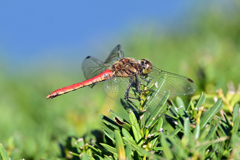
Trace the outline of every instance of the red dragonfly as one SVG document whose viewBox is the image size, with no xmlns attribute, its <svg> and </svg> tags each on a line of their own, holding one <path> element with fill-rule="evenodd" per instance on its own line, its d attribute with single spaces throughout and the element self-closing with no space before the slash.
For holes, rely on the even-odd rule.
<svg viewBox="0 0 240 160">
<path fill-rule="evenodd" d="M 51 99 L 58 96 L 78 89 L 87 86 L 93 87 L 98 82 L 106 81 L 104 85 L 104 89 L 108 96 L 113 99 L 119 98 L 124 97 L 122 98 L 128 99 L 131 88 L 135 84 L 137 91 L 141 92 L 139 85 L 143 81 L 156 85 L 160 87 L 158 91 L 159 99 L 165 92 L 170 91 L 170 95 L 186 95 L 193 94 L 196 89 L 194 82 L 189 78 L 176 74 L 164 71 L 153 66 L 148 60 L 144 59 L 138 61 L 131 58 L 124 58 L 124 54 L 121 50 L 121 46 L 117 45 L 111 52 L 108 58 L 103 62 L 91 56 L 86 57 L 82 64 L 82 68 L 84 75 L 87 80 L 65 87 L 58 89 L 54 91 L 45 98 Z M 149 77 L 149 80 L 146 78 Z"/>
</svg>

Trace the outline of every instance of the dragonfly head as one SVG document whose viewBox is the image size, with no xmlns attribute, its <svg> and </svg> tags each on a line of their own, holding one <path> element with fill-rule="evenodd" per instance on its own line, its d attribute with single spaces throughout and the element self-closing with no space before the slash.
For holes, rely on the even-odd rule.
<svg viewBox="0 0 240 160">
<path fill-rule="evenodd" d="M 141 67 L 141 74 L 145 75 L 149 74 L 152 70 L 152 66 L 151 62 L 147 61 L 149 60 L 143 59 L 140 61 Z"/>
</svg>

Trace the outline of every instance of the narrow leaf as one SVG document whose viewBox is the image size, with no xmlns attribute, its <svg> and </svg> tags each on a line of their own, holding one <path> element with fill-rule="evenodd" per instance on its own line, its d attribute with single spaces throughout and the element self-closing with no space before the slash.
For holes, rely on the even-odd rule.
<svg viewBox="0 0 240 160">
<path fill-rule="evenodd" d="M 186 144 L 184 143 L 179 139 L 174 137 L 169 137 L 169 136 L 167 137 L 171 144 L 171 153 L 174 154 L 175 158 L 174 156 L 174 159 L 188 159 L 188 155 L 187 148 Z"/>
<path fill-rule="evenodd" d="M 233 123 L 233 127 L 231 131 L 233 135 L 234 134 L 238 133 L 238 131 L 240 124 L 240 114 L 235 120 Z"/>
<path fill-rule="evenodd" d="M 142 139 L 141 133 L 138 131 L 139 130 L 134 127 L 136 126 L 132 126 L 132 130 L 136 141 L 140 146 L 142 143 L 142 141 L 140 144 L 140 140 Z"/>
<path fill-rule="evenodd" d="M 0 153 L 2 160 L 9 160 L 10 159 L 4 147 L 3 146 L 1 142 L 0 144 Z"/>
<path fill-rule="evenodd" d="M 196 126 L 194 130 L 194 135 L 196 140 L 199 138 L 200 134 L 200 125 L 198 124 L 196 124 Z"/>
<path fill-rule="evenodd" d="M 170 92 L 169 94 L 169 90 L 164 96 L 158 106 L 155 106 L 157 107 L 153 110 L 155 111 L 150 114 L 151 115 L 149 119 L 146 124 L 146 126 L 151 126 L 157 119 L 158 118 L 164 115 L 164 114 L 167 110 L 168 106 L 166 105 L 165 104 L 168 99 Z M 144 116 L 146 114 L 145 112 Z"/>
<path fill-rule="evenodd" d="M 103 130 L 104 133 L 108 138 L 112 140 L 113 144 L 115 144 L 115 141 L 113 136 L 109 134 L 106 130 Z"/>
<path fill-rule="evenodd" d="M 124 118 L 117 113 L 112 110 L 109 110 L 110 113 L 115 117 L 116 117 L 121 121 L 125 121 L 129 123 L 130 122 L 126 121 L 129 119 L 126 120 L 125 118 L 129 118 L 128 117 L 124 117 Z"/>
<path fill-rule="evenodd" d="M 133 138 L 129 132 L 124 128 L 122 128 L 122 133 L 124 137 L 130 141 L 132 141 L 134 144 L 135 142 Z"/>
<path fill-rule="evenodd" d="M 181 98 L 179 97 L 177 97 L 176 100 L 177 104 L 177 108 L 178 112 L 181 116 L 182 118 L 185 114 L 185 111 L 184 113 L 185 109 L 185 106 Z"/>
<path fill-rule="evenodd" d="M 223 106 L 221 97 L 219 100 L 218 98 L 218 100 L 210 110 L 205 113 L 203 117 L 201 117 L 200 128 L 203 129 L 201 128 L 205 127 L 205 125 L 211 121 L 215 114 L 217 114 Z"/>
<path fill-rule="evenodd" d="M 131 123 L 134 136 L 135 140 L 138 142 L 139 142 L 142 136 L 141 137 L 141 133 L 139 125 L 137 119 L 135 115 L 132 111 L 133 110 L 129 110 L 129 115 L 130 123 Z"/>
<path fill-rule="evenodd" d="M 113 148 L 113 147 L 103 143 L 100 143 L 107 151 L 112 153 L 117 156 L 118 156 L 118 153 L 116 148 Z"/>
<path fill-rule="evenodd" d="M 206 99 L 206 97 L 204 93 L 202 92 L 195 107 L 197 110 L 201 107 L 199 106 L 202 106 Z"/>
<path fill-rule="evenodd" d="M 210 125 L 214 127 L 210 127 L 210 129 L 207 136 L 206 135 L 205 140 L 210 140 L 214 138 L 214 136 L 216 133 L 218 126 L 217 127 L 216 122 L 212 123 L 216 125 Z"/>
<path fill-rule="evenodd" d="M 157 106 L 159 102 L 158 101 L 162 99 L 159 99 L 159 95 L 161 95 L 161 93 L 159 93 L 161 90 L 162 86 L 163 86 L 165 81 L 166 81 L 167 76 L 168 75 L 164 74 L 160 76 L 163 76 L 161 77 L 159 82 L 154 85 L 153 85 L 151 89 L 155 90 L 154 91 L 152 95 L 151 94 L 150 98 L 147 103 L 145 107 L 143 108 L 146 109 L 149 107 L 156 107 L 156 104 Z"/>
<path fill-rule="evenodd" d="M 184 122 L 184 136 L 186 140 L 187 138 L 187 142 L 190 137 L 190 125 L 189 118 L 186 118 Z"/>
<path fill-rule="evenodd" d="M 173 137 L 178 134 L 181 130 L 181 128 L 177 127 L 174 131 L 169 134 L 170 137 Z"/>
<path fill-rule="evenodd" d="M 227 113 L 223 113 L 224 119 L 225 117 L 226 123 L 224 123 L 228 125 L 227 126 L 228 128 L 232 128 L 232 125 L 226 114 Z"/>
<path fill-rule="evenodd" d="M 153 130 L 151 130 L 150 134 L 152 134 L 156 132 L 162 131 L 163 129 L 163 121 L 162 117 L 160 118 L 159 119 L 157 125 L 156 124 Z"/>
<path fill-rule="evenodd" d="M 100 117 L 105 124 L 113 128 L 113 129 L 120 130 L 118 124 L 117 123 L 113 121 L 109 118 L 101 114 L 99 114 Z"/>
<path fill-rule="evenodd" d="M 131 147 L 128 143 L 126 146 L 126 160 L 131 160 L 132 159 L 131 156 L 132 152 Z"/>
<path fill-rule="evenodd" d="M 163 133 L 161 137 L 161 141 L 163 152 L 164 154 L 167 159 L 173 159 L 173 157 L 172 153 L 170 149 L 170 144 L 168 143 L 164 134 Z"/>
<path fill-rule="evenodd" d="M 100 156 L 96 154 L 95 157 L 96 155 L 99 160 L 103 160 L 105 159 Z"/>
<path fill-rule="evenodd" d="M 239 104 L 236 103 L 233 108 L 233 117 L 232 121 L 234 122 L 237 117 L 238 117 L 239 113 Z"/>
<path fill-rule="evenodd" d="M 122 139 L 122 138 L 119 131 L 115 130 L 115 134 L 116 146 L 118 152 L 118 156 L 119 160 L 125 160 L 125 152 L 124 145 Z"/>
<path fill-rule="evenodd" d="M 125 143 L 130 145 L 132 149 L 132 150 L 136 150 L 137 152 L 141 154 L 140 156 L 144 156 L 143 155 L 149 157 L 150 158 L 157 159 L 161 159 L 161 157 L 157 155 L 151 153 L 145 150 L 139 146 L 135 144 L 130 141 L 128 141 L 124 136 L 123 139 Z"/>
<path fill-rule="evenodd" d="M 81 156 L 81 160 L 90 160 L 90 156 L 84 153 L 82 153 Z"/>
<path fill-rule="evenodd" d="M 118 117 L 114 117 L 114 121 L 120 126 L 124 128 L 125 128 L 130 131 L 131 129 L 131 127 L 129 123 L 127 122 L 121 121 Z"/>
<path fill-rule="evenodd" d="M 94 152 L 98 154 L 102 154 L 102 150 L 99 148 L 95 148 L 94 146 L 90 145 L 87 146 Z"/>
<path fill-rule="evenodd" d="M 110 157 L 105 155 L 104 158 L 104 160 L 114 160 L 114 158 Z"/>
</svg>

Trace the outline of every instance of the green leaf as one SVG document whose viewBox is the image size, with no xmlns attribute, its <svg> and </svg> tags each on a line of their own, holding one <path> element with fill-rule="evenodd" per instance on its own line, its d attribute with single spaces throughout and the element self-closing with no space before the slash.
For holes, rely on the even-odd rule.
<svg viewBox="0 0 240 160">
<path fill-rule="evenodd" d="M 233 117 L 232 121 L 234 122 L 237 117 L 238 117 L 239 113 L 239 104 L 236 103 L 233 108 Z"/>
<path fill-rule="evenodd" d="M 98 155 L 94 155 L 97 156 L 97 157 L 99 160 L 103 160 L 105 159 Z"/>
<path fill-rule="evenodd" d="M 99 143 L 109 152 L 110 152 L 116 156 L 118 156 L 118 154 L 117 149 L 113 147 L 103 143 Z"/>
<path fill-rule="evenodd" d="M 176 106 L 173 102 L 174 101 L 171 101 L 172 105 L 172 108 L 171 106 L 170 111 L 174 117 L 175 119 L 176 117 L 176 119 L 180 117 L 179 112 L 178 114 L 178 110 Z"/>
<path fill-rule="evenodd" d="M 228 136 L 227 128 L 223 125 L 219 123 L 217 123 L 217 125 L 220 130 L 224 136 Z"/>
<path fill-rule="evenodd" d="M 194 130 L 194 133 L 195 139 L 198 139 L 200 135 L 200 125 L 198 124 L 196 124 L 196 126 Z"/>
<path fill-rule="evenodd" d="M 180 97 L 176 97 L 176 101 L 178 108 L 180 107 L 184 107 L 183 108 L 185 111 L 185 107 L 184 103 Z"/>
<path fill-rule="evenodd" d="M 207 122 L 208 123 L 213 119 L 214 115 L 218 113 L 223 106 L 221 97 L 219 100 L 218 98 L 218 100 L 210 110 L 205 113 L 203 117 L 201 117 L 200 126 L 201 129 L 206 126 Z"/>
<path fill-rule="evenodd" d="M 90 156 L 86 155 L 88 154 L 83 153 L 82 155 L 81 153 L 81 160 L 90 160 Z"/>
<path fill-rule="evenodd" d="M 117 123 L 113 121 L 109 118 L 101 114 L 99 114 L 99 115 L 102 120 L 108 127 L 112 127 L 112 129 L 120 130 L 119 127 Z"/>
<path fill-rule="evenodd" d="M 124 146 L 121 135 L 119 131 L 115 130 L 115 134 L 116 146 L 118 153 L 118 159 L 121 160 L 125 160 L 125 151 Z"/>
<path fill-rule="evenodd" d="M 1 142 L 0 144 L 0 153 L 2 160 L 9 160 L 10 159 L 4 147 L 3 146 Z"/>
<path fill-rule="evenodd" d="M 191 138 L 190 137 L 190 133 L 191 133 L 190 129 L 190 125 L 189 118 L 186 118 L 184 121 L 184 137 L 187 139 Z"/>
<path fill-rule="evenodd" d="M 134 113 L 133 114 L 132 110 L 129 110 L 129 116 L 130 122 L 132 126 L 132 130 L 134 135 L 134 137 L 137 143 L 139 142 L 142 137 L 141 135 L 141 131 L 136 117 Z"/>
<path fill-rule="evenodd" d="M 167 75 L 165 74 L 160 75 L 163 76 L 159 79 L 161 80 L 157 82 L 155 86 L 154 84 L 150 89 L 154 90 L 153 94 L 150 97 L 150 98 L 144 108 L 144 109 L 148 109 L 150 106 L 151 108 L 154 107 L 155 109 L 156 105 L 157 107 L 159 102 L 158 101 L 162 99 L 158 98 L 160 97 L 158 96 L 162 94 L 158 92 L 162 91 L 161 90 L 162 86 L 163 86 L 165 81 L 166 81 Z"/>
<path fill-rule="evenodd" d="M 233 127 L 231 131 L 232 134 L 240 133 L 238 131 L 240 124 L 240 114 L 235 120 L 233 123 Z"/>
<path fill-rule="evenodd" d="M 121 116 L 117 113 L 111 110 L 108 111 L 113 115 L 113 116 L 118 118 L 119 120 L 128 122 L 129 123 L 125 118 L 129 118 L 128 117 L 122 118 L 122 116 Z"/>
<path fill-rule="evenodd" d="M 168 106 L 166 105 L 165 104 L 168 99 L 170 93 L 168 90 L 167 92 L 164 96 L 161 101 L 156 107 L 150 115 L 151 115 L 148 120 L 146 124 L 146 127 L 151 126 L 157 119 L 158 118 L 159 118 L 164 115 L 164 114 L 167 110 Z M 149 113 L 147 110 L 144 114 L 144 115 L 149 114 Z"/>
<path fill-rule="evenodd" d="M 128 143 L 126 146 L 126 160 L 131 160 L 132 159 L 131 156 L 132 152 L 131 147 Z"/>
<path fill-rule="evenodd" d="M 86 146 L 88 147 L 94 152 L 98 154 L 102 154 L 102 151 L 98 148 L 93 147 L 95 146 L 90 145 Z"/>
<path fill-rule="evenodd" d="M 213 122 L 211 126 L 213 127 L 210 127 L 210 129 L 206 137 L 205 136 L 205 140 L 210 140 L 214 138 L 214 136 L 216 133 L 218 126 L 216 123 L 217 122 Z"/>
<path fill-rule="evenodd" d="M 210 130 L 211 126 L 208 126 L 206 127 L 201 130 L 201 133 L 198 139 L 199 142 L 201 142 L 205 140 Z"/>
<path fill-rule="evenodd" d="M 178 107 L 177 106 L 178 113 L 182 116 L 180 117 L 184 117 L 185 113 L 185 106 L 181 98 L 179 97 L 176 98 L 177 105 Z"/>
<path fill-rule="evenodd" d="M 132 150 L 136 150 L 140 155 L 140 156 L 144 156 L 143 155 L 148 157 L 151 158 L 157 159 L 161 159 L 161 157 L 157 155 L 151 153 L 145 150 L 141 147 L 137 145 L 136 144 L 131 142 L 132 141 L 128 141 L 124 136 L 123 139 L 125 143 L 130 145 L 132 149 Z"/>
<path fill-rule="evenodd" d="M 205 102 L 206 98 L 205 94 L 202 92 L 199 99 L 198 100 L 197 105 L 196 103 L 195 107 L 198 111 L 199 109 L 203 104 Z"/>
<path fill-rule="evenodd" d="M 135 142 L 133 138 L 129 132 L 124 128 L 122 128 L 122 133 L 124 137 L 130 141 L 132 141 L 134 144 Z"/>
<path fill-rule="evenodd" d="M 136 141 L 140 146 L 143 142 L 140 142 L 140 141 L 142 138 L 141 134 L 138 130 L 138 128 L 137 130 L 135 126 L 132 126 L 132 130 Z"/>
<path fill-rule="evenodd" d="M 167 159 L 173 159 L 173 156 L 170 148 L 170 144 L 168 143 L 164 134 L 163 133 L 161 137 L 161 141 L 163 152 L 164 154 Z"/>
<path fill-rule="evenodd" d="M 150 134 L 152 134 L 156 132 L 162 131 L 163 129 L 163 121 L 162 117 L 160 118 L 159 119 L 157 125 L 155 125 L 154 129 L 151 130 Z"/>
<path fill-rule="evenodd" d="M 114 158 L 110 157 L 105 155 L 104 158 L 104 160 L 114 160 Z"/>
<path fill-rule="evenodd" d="M 226 123 L 228 128 L 232 128 L 232 125 L 226 114 L 227 113 L 223 113 L 224 119 L 225 117 Z"/>
<path fill-rule="evenodd" d="M 191 99 L 186 109 L 186 111 L 191 111 L 195 109 L 193 101 L 193 99 Z"/>
<path fill-rule="evenodd" d="M 168 135 L 171 137 L 173 137 L 178 134 L 181 130 L 182 129 L 178 127 Z"/>
<path fill-rule="evenodd" d="M 183 143 L 180 139 L 173 137 L 169 137 L 169 136 L 167 137 L 171 144 L 171 153 L 174 154 L 175 158 L 174 156 L 174 159 L 187 159 L 188 157 L 188 152 L 187 148 L 186 143 Z"/>
<path fill-rule="evenodd" d="M 113 144 L 115 144 L 115 141 L 113 136 L 109 134 L 106 130 L 103 130 L 104 133 L 108 138 L 112 140 Z"/>
<path fill-rule="evenodd" d="M 83 148 L 84 146 L 84 139 L 82 138 L 78 138 L 80 139 L 76 140 L 72 138 L 71 140 L 73 145 L 73 142 L 77 147 L 78 148 Z"/>
</svg>

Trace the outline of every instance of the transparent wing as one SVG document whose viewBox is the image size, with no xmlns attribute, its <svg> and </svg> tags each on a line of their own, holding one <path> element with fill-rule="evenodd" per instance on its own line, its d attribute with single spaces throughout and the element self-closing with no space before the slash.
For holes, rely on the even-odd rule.
<svg viewBox="0 0 240 160">
<path fill-rule="evenodd" d="M 114 100 L 119 100 L 121 98 L 125 98 L 124 96 L 130 83 L 129 82 L 130 78 L 128 77 L 116 77 L 110 80 L 105 81 L 104 86 L 104 90 L 105 92 L 108 96 L 109 97 Z"/>
<path fill-rule="evenodd" d="M 120 59 L 124 57 L 124 54 L 121 50 L 121 46 L 119 45 L 117 45 L 111 52 L 110 54 L 104 63 L 107 64 L 112 64 Z"/>
<path fill-rule="evenodd" d="M 196 89 L 195 83 L 189 78 L 176 74 L 164 71 L 154 67 L 151 73 L 147 75 L 150 77 L 151 83 L 152 83 L 156 84 L 159 88 L 159 93 L 163 94 L 167 92 L 168 91 L 170 91 L 170 95 L 189 95 L 194 93 Z"/>
<path fill-rule="evenodd" d="M 85 78 L 88 79 L 92 78 L 98 75 L 108 68 L 109 67 L 102 62 L 96 58 L 91 56 L 87 56 L 89 57 L 86 57 L 82 64 L 82 68 Z M 94 85 L 90 85 L 91 89 Z"/>
<path fill-rule="evenodd" d="M 107 69 L 116 61 L 122 58 L 123 58 L 124 55 L 120 48 L 122 47 L 119 45 L 117 45 L 111 52 L 106 61 L 104 62 L 101 61 L 94 57 L 90 56 L 86 57 L 82 64 L 82 68 L 85 78 L 88 79 L 92 78 L 98 75 L 103 72 L 103 71 Z M 91 89 L 94 85 L 90 85 Z"/>
</svg>

